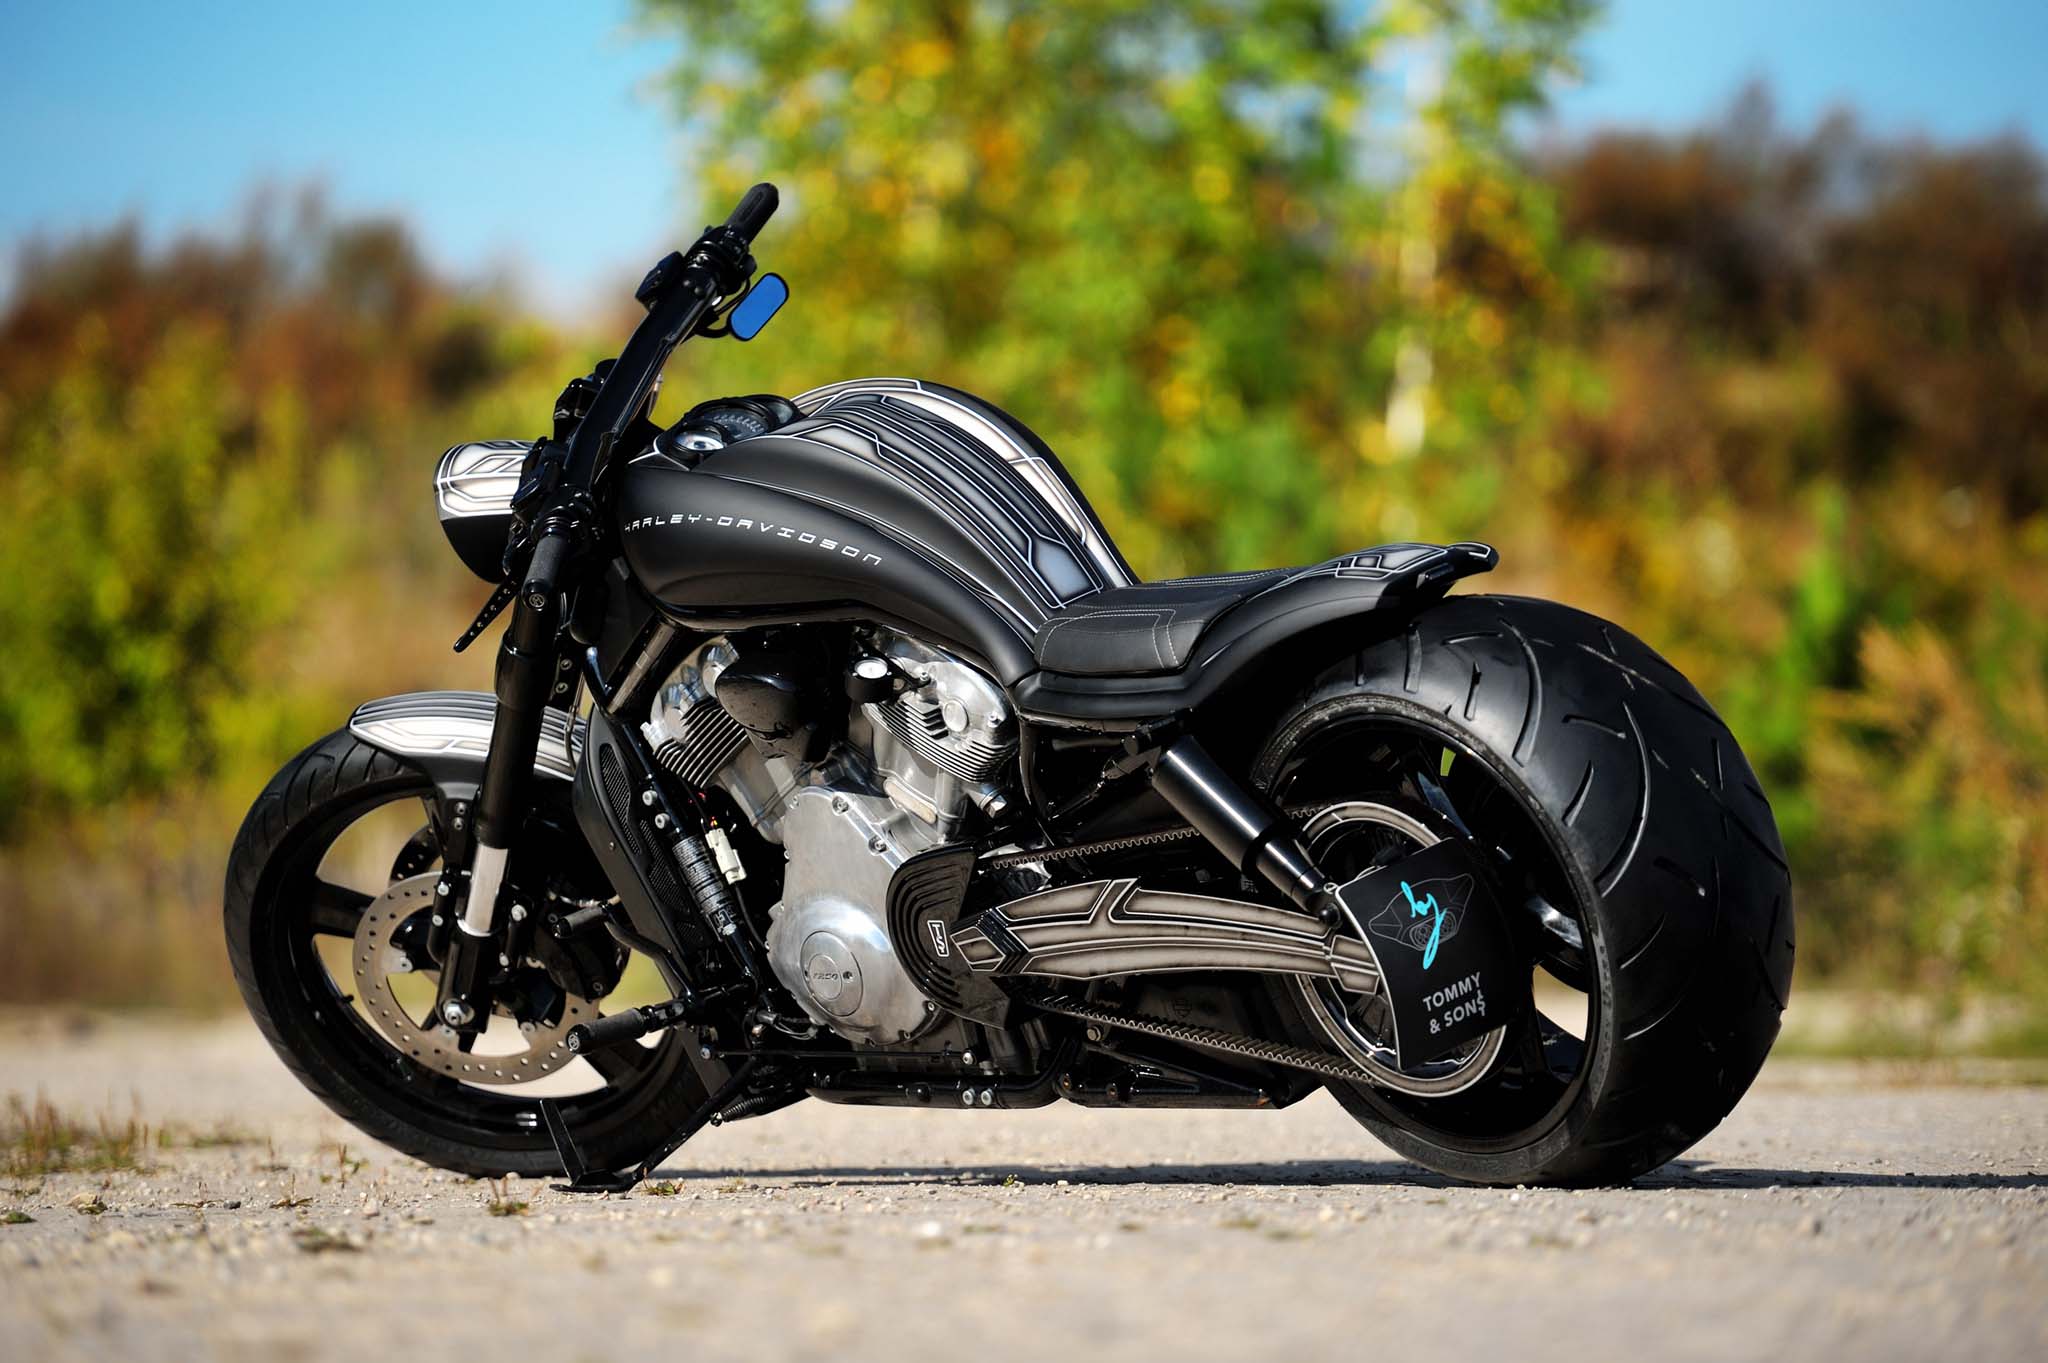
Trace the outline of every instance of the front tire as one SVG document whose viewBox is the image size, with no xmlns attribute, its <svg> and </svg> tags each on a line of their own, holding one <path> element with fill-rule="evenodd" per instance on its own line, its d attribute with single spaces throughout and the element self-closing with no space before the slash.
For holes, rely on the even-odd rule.
<svg viewBox="0 0 2048 1363">
<path fill-rule="evenodd" d="M 432 798 L 435 785 L 420 769 L 362 742 L 344 728 L 309 746 L 275 776 L 247 815 L 230 853 L 225 892 L 225 929 L 232 970 L 251 1015 L 278 1054 L 308 1090 L 367 1135 L 430 1164 L 469 1175 L 545 1177 L 564 1172 L 533 1100 L 514 1088 L 483 1088 L 437 1072 L 399 1051 L 363 1016 L 347 981 L 337 981 L 319 947 L 320 938 L 348 938 L 371 895 L 322 878 L 322 861 L 346 832 L 388 807 Z M 621 1047 L 606 1055 L 600 1088 L 560 1099 L 563 1115 L 592 1167 L 622 1169 L 655 1148 L 706 1099 L 705 1089 L 688 1063 L 680 1033 L 669 1033 L 654 1047 Z M 560 827 L 535 812 L 513 859 L 564 860 Z M 402 855 L 415 857 L 414 871 L 440 855 L 424 828 Z"/>
<path fill-rule="evenodd" d="M 1728 729 L 1687 680 L 1648 647 L 1612 624 L 1555 603 L 1515 597 L 1453 597 L 1417 617 L 1402 636 L 1376 643 L 1320 673 L 1282 716 L 1256 761 L 1254 779 L 1286 805 L 1369 794 L 1392 803 L 1433 784 L 1438 752 L 1445 786 L 1482 841 L 1502 846 L 1581 932 L 1581 950 L 1559 949 L 1541 963 L 1588 998 L 1585 1037 L 1575 1040 L 1537 1014 L 1525 1020 L 1508 1053 L 1521 1056 L 1454 1098 L 1435 1099 L 1334 1082 L 1337 1099 L 1389 1147 L 1434 1170 L 1472 1182 L 1585 1184 L 1623 1182 L 1668 1161 L 1715 1128 L 1749 1087 L 1776 1037 L 1789 990 L 1795 940 L 1788 870 L 1768 803 Z M 1296 1008 L 1304 1040 L 1314 1025 Z"/>
</svg>

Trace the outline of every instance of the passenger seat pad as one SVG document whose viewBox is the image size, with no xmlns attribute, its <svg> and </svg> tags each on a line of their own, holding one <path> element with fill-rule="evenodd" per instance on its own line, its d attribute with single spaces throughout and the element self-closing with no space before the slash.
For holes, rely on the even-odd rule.
<svg viewBox="0 0 2048 1363">
<path fill-rule="evenodd" d="M 1136 676 L 1175 672 L 1188 665 L 1200 640 L 1218 620 L 1245 602 L 1284 585 L 1312 578 L 1358 579 L 1361 608 L 1369 609 L 1390 592 L 1398 593 L 1490 566 L 1496 556 L 1489 546 L 1401 543 L 1360 550 L 1311 566 L 1177 579 L 1104 589 L 1075 600 L 1050 616 L 1034 640 L 1034 660 L 1046 671 L 1077 676 Z"/>
</svg>

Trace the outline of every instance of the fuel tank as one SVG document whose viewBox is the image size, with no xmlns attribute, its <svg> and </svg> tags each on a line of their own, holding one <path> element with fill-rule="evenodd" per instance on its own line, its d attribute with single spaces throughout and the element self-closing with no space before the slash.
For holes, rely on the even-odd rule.
<svg viewBox="0 0 2048 1363">
<path fill-rule="evenodd" d="M 1052 451 L 1016 419 L 960 390 L 917 380 L 877 378 L 831 385 L 795 398 L 801 420 L 705 454 L 693 467 L 681 456 L 652 449 L 626 464 L 617 499 L 624 558 L 642 585 L 674 621 L 705 630 L 836 619 L 871 618 L 970 655 L 1007 685 L 1034 669 L 1030 642 L 1053 611 L 1094 592 L 1136 580 Z"/>
</svg>

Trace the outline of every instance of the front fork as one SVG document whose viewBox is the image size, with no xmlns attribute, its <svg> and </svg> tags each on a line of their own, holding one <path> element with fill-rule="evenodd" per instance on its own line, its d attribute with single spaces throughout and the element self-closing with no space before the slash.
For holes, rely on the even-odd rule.
<svg viewBox="0 0 2048 1363">
<path fill-rule="evenodd" d="M 435 1006 L 436 1018 L 459 1033 L 472 1036 L 482 1031 L 490 1016 L 489 977 L 500 964 L 497 921 L 509 853 L 530 806 L 529 787 L 547 705 L 571 675 L 563 666 L 561 574 L 570 541 L 565 534 L 544 535 L 535 550 L 498 651 L 494 683 L 497 704 L 491 741 L 474 809 L 474 848 L 467 885 L 446 948 Z"/>
</svg>

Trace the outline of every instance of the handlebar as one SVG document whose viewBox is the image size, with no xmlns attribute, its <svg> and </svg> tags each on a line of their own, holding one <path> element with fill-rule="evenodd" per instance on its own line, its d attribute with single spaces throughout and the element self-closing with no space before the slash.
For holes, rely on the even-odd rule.
<svg viewBox="0 0 2048 1363">
<path fill-rule="evenodd" d="M 556 500 L 541 517 L 543 531 L 533 549 L 520 595 L 535 606 L 553 597 L 571 548 L 571 535 L 545 521 L 572 498 L 587 493 L 609 458 L 611 448 L 645 406 L 653 384 L 674 348 L 696 331 L 718 302 L 742 287 L 755 268 L 750 244 L 779 207 L 779 193 L 772 184 L 760 183 L 749 189 L 723 225 L 709 227 L 687 253 L 673 252 L 651 270 L 635 295 L 649 310 L 599 384 L 569 440 Z"/>
<path fill-rule="evenodd" d="M 545 609 L 561 586 L 562 570 L 575 543 L 567 533 L 552 531 L 541 536 L 532 553 L 520 592 L 522 598 L 529 607 L 537 611 Z"/>
<path fill-rule="evenodd" d="M 725 226 L 740 235 L 750 244 L 775 213 L 779 204 L 779 194 L 773 183 L 756 183 L 744 196 L 727 220 Z"/>
</svg>

